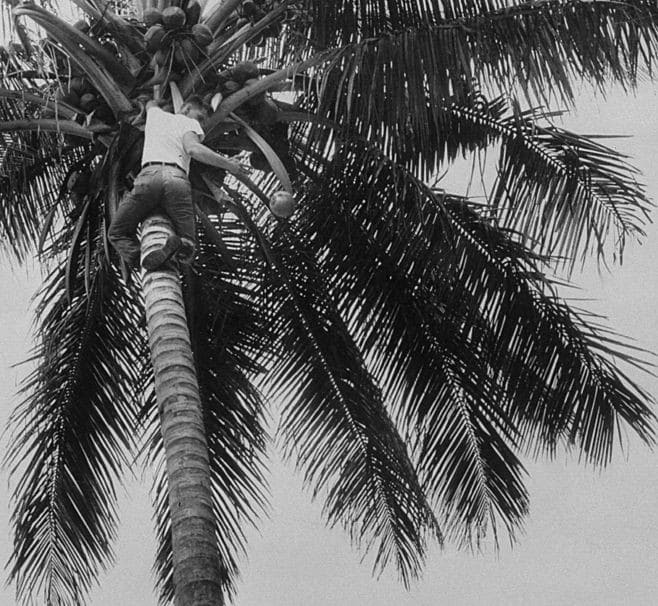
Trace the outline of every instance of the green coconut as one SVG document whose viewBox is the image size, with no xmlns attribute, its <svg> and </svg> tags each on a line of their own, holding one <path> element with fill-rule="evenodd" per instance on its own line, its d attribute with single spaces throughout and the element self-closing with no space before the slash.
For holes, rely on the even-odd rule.
<svg viewBox="0 0 658 606">
<path fill-rule="evenodd" d="M 80 96 L 88 92 L 91 92 L 89 83 L 81 76 L 75 76 L 70 79 L 69 84 L 69 89 L 74 92 Z"/>
<path fill-rule="evenodd" d="M 273 194 L 269 202 L 270 209 L 274 215 L 280 218 L 289 218 L 293 213 L 295 209 L 295 201 L 291 193 L 285 190 L 281 190 Z"/>
<path fill-rule="evenodd" d="M 265 36 L 261 34 L 253 39 L 246 43 L 246 46 L 251 47 L 264 47 L 266 44 L 266 40 Z"/>
<path fill-rule="evenodd" d="M 255 11 L 252 13 L 251 18 L 252 21 L 259 21 L 265 17 L 266 16 L 266 12 L 262 9 L 260 7 L 256 7 Z"/>
<path fill-rule="evenodd" d="M 96 107 L 98 100 L 97 96 L 92 93 L 84 93 L 80 98 L 80 102 L 79 106 L 83 111 L 88 112 L 92 111 Z"/>
<path fill-rule="evenodd" d="M 66 182 L 66 186 L 69 192 L 82 194 L 87 193 L 90 184 L 91 176 L 89 172 L 83 171 L 74 171 L 69 176 Z"/>
<path fill-rule="evenodd" d="M 241 6 L 242 12 L 245 16 L 249 17 L 254 14 L 255 14 L 259 7 L 258 7 L 257 3 L 252 0 L 244 0 Z"/>
<path fill-rule="evenodd" d="M 281 35 L 282 31 L 282 25 L 278 22 L 274 22 L 269 25 L 263 32 L 264 37 L 277 37 Z"/>
<path fill-rule="evenodd" d="M 110 107 L 106 103 L 101 103 L 94 112 L 94 116 L 98 119 L 105 122 L 112 122 L 114 119 L 114 115 Z"/>
<path fill-rule="evenodd" d="M 231 73 L 232 79 L 242 84 L 247 80 L 255 78 L 261 73 L 257 65 L 253 62 L 248 61 L 244 61 L 238 63 L 230 69 Z"/>
<path fill-rule="evenodd" d="M 209 71 L 204 73 L 202 77 L 205 86 L 211 88 L 215 88 L 220 84 L 220 79 L 218 73 L 214 71 Z"/>
<path fill-rule="evenodd" d="M 186 20 L 186 13 L 179 7 L 172 6 L 165 8 L 162 12 L 162 21 L 165 28 L 171 30 L 182 28 L 185 24 Z"/>
<path fill-rule="evenodd" d="M 186 17 L 186 24 L 190 27 L 198 23 L 202 10 L 201 5 L 195 0 L 191 0 L 188 5 L 185 11 Z"/>
<path fill-rule="evenodd" d="M 191 38 L 184 38 L 178 42 L 179 47 L 191 61 L 196 62 L 199 58 L 200 54 L 198 48 L 194 42 Z"/>
<path fill-rule="evenodd" d="M 146 42 L 146 47 L 148 51 L 152 52 L 160 49 L 166 32 L 164 28 L 161 24 L 156 24 L 151 26 L 144 35 L 144 38 Z"/>
<path fill-rule="evenodd" d="M 258 170 L 262 171 L 271 172 L 271 167 L 265 155 L 261 151 L 257 151 L 250 154 L 249 161 L 252 167 Z"/>
<path fill-rule="evenodd" d="M 73 24 L 73 27 L 86 34 L 90 31 L 90 25 L 86 20 L 82 19 L 77 21 Z"/>
<path fill-rule="evenodd" d="M 271 98 L 266 97 L 254 108 L 254 112 L 256 121 L 266 125 L 274 124 L 277 120 L 279 109 L 275 102 Z"/>
<path fill-rule="evenodd" d="M 188 38 L 185 38 L 178 41 L 176 44 L 174 52 L 174 62 L 176 66 L 182 69 L 191 68 L 193 64 L 197 63 L 200 57 L 200 54 L 198 49 L 192 40 Z"/>
<path fill-rule="evenodd" d="M 211 29 L 207 26 L 203 24 L 194 24 L 191 29 L 192 35 L 194 40 L 199 46 L 204 47 L 208 46 L 213 40 L 213 34 Z"/>
<path fill-rule="evenodd" d="M 228 80 L 223 83 L 222 88 L 223 92 L 229 95 L 237 91 L 242 88 L 240 84 L 234 80 Z"/>
<path fill-rule="evenodd" d="M 163 14 L 159 9 L 155 8 L 146 8 L 143 13 L 143 21 L 146 26 L 150 27 L 157 24 L 161 24 L 163 19 Z"/>
<path fill-rule="evenodd" d="M 79 107 L 80 102 L 80 98 L 78 94 L 71 90 L 65 90 L 55 96 L 56 100 L 63 102 L 74 107 Z"/>
</svg>

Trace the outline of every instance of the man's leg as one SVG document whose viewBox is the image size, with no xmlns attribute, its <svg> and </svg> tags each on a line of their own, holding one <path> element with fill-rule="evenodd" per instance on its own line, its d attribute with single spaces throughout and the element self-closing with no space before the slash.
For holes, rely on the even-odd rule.
<svg viewBox="0 0 658 606">
<path fill-rule="evenodd" d="M 153 171 L 146 169 L 140 173 L 135 181 L 132 191 L 128 192 L 121 201 L 108 232 L 108 238 L 113 246 L 130 267 L 139 265 L 140 245 L 136 233 L 140 222 L 153 211 L 159 201 L 158 190 L 162 190 L 160 177 Z"/>
<path fill-rule="evenodd" d="M 164 184 L 165 192 L 163 204 L 165 211 L 173 223 L 175 231 L 181 240 L 181 246 L 176 258 L 183 263 L 191 263 L 194 257 L 195 243 L 195 219 L 193 206 L 191 185 L 186 175 L 181 171 L 174 169 L 168 174 Z"/>
</svg>

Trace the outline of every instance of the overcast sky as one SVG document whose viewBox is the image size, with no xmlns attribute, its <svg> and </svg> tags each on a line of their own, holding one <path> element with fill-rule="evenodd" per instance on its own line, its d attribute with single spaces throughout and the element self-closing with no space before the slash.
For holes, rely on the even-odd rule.
<svg viewBox="0 0 658 606">
<path fill-rule="evenodd" d="M 369 561 L 362 563 L 340 530 L 325 530 L 320 519 L 320 509 L 301 491 L 300 481 L 276 462 L 273 466 L 271 516 L 261 524 L 259 533 L 251 533 L 249 553 L 235 605 L 242 606 L 311 606 L 558 605 L 655 605 L 658 592 L 658 455 L 634 441 L 626 453 L 618 452 L 613 464 L 601 473 L 581 467 L 566 455 L 553 462 L 528 462 L 531 512 L 524 534 L 512 550 L 505 545 L 498 555 L 490 548 L 477 555 L 449 548 L 432 552 L 423 578 L 408 593 L 397 584 L 393 572 L 373 581 Z M 649 226 L 645 244 L 629 246 L 623 267 L 613 266 L 611 275 L 591 268 L 573 279 L 583 290 L 580 296 L 595 299 L 588 307 L 609 316 L 610 325 L 651 351 L 658 352 L 656 264 L 658 257 L 658 228 Z M 150 569 L 154 547 L 147 493 L 147 481 L 130 480 L 121 502 L 122 525 L 117 550 L 117 564 L 101 581 L 101 587 L 92 594 L 91 606 L 155 606 Z M 632 155 L 652 198 L 658 200 L 658 118 L 658 102 L 652 86 L 646 85 L 635 98 L 616 94 L 605 100 L 583 102 L 565 125 L 581 133 L 629 134 L 633 138 L 612 140 L 614 146 Z M 0 424 L 4 427 L 23 370 L 11 367 L 26 357 L 30 343 L 28 305 L 39 276 L 9 272 L 0 266 Z M 0 473 L 0 561 L 6 562 L 9 552 L 8 491 L 6 473 Z M 14 605 L 12 589 L 0 588 L 0 606 Z M 658 386 L 656 379 L 644 376 L 640 383 L 654 395 Z"/>
</svg>

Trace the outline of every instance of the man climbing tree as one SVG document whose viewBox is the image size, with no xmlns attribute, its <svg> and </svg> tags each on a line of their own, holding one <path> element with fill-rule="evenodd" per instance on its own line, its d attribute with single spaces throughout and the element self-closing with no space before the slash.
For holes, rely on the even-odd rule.
<svg viewBox="0 0 658 606">
<path fill-rule="evenodd" d="M 623 361 L 637 363 L 636 355 L 559 297 L 552 276 L 554 259 L 572 269 L 589 255 L 620 259 L 625 243 L 641 235 L 650 204 L 626 158 L 595 139 L 556 127 L 550 100 L 573 101 L 581 81 L 603 88 L 607 78 L 629 89 L 658 59 L 658 8 L 649 0 L 513 2 L 285 1 L 225 0 L 202 7 L 194 1 L 146 0 L 125 18 L 99 0 L 75 0 L 87 17 L 73 25 L 33 3 L 19 3 L 12 12 L 19 25 L 34 23 L 47 38 L 13 44 L 1 59 L 0 132 L 4 137 L 0 191 L 0 244 L 19 263 L 37 254 L 49 272 L 38 299 L 37 344 L 23 388 L 25 398 L 12 417 L 13 438 L 7 455 L 16 483 L 10 579 L 20 602 L 79 606 L 112 560 L 117 523 L 116 486 L 141 452 L 153 473 L 157 547 L 155 570 L 161 604 L 216 606 L 235 591 L 247 524 L 255 523 L 266 504 L 267 407 L 275 402 L 283 454 L 299 469 L 331 526 L 344 527 L 353 541 L 372 554 L 375 572 L 393 565 L 406 585 L 420 574 L 431 542 L 444 537 L 465 545 L 521 530 L 529 510 L 524 458 L 527 453 L 554 455 L 563 448 L 592 464 L 606 465 L 626 432 L 654 442 L 653 400 L 624 373 Z M 167 264 L 144 275 L 122 271 L 107 241 L 107 225 L 115 223 L 126 176 L 150 161 L 177 164 L 155 172 L 187 182 L 186 163 L 163 152 L 141 158 L 141 93 L 157 85 L 175 108 L 196 96 L 217 102 L 201 143 L 197 113 L 173 116 L 151 110 L 148 118 L 182 120 L 181 153 L 226 170 L 226 154 L 250 154 L 251 178 L 218 185 L 221 175 L 191 172 L 198 222 L 195 268 L 183 281 Z M 492 157 L 498 157 L 487 203 L 437 189 L 435 180 L 460 156 Z M 159 216 L 143 222 L 143 253 L 158 250 L 171 234 L 168 220 Z"/>
<path fill-rule="evenodd" d="M 178 113 L 165 112 L 154 99 L 148 102 L 141 167 L 132 190 L 125 195 L 111 225 L 108 236 L 113 246 L 128 265 L 133 266 L 138 265 L 140 248 L 136 233 L 139 223 L 158 208 L 163 209 L 172 222 L 177 233 L 170 235 L 162 247 L 149 252 L 141 262 L 146 270 L 155 270 L 175 255 L 178 261 L 187 264 L 191 263 L 194 255 L 195 227 L 192 190 L 188 176 L 191 158 L 244 177 L 248 172 L 240 164 L 212 151 L 201 143 L 204 133 L 201 123 L 208 117 L 208 110 L 199 96 L 191 96 L 180 108 Z"/>
</svg>

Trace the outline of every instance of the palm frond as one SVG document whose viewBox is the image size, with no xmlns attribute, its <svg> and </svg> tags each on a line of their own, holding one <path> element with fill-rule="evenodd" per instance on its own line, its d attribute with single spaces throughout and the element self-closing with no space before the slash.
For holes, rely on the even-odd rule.
<svg viewBox="0 0 658 606">
<path fill-rule="evenodd" d="M 603 261 L 610 257 L 621 260 L 627 239 L 641 237 L 652 205 L 636 179 L 638 172 L 628 162 L 625 156 L 602 144 L 593 136 L 581 136 L 553 125 L 550 120 L 556 115 L 538 110 L 522 110 L 516 105 L 510 110 L 503 96 L 489 100 L 474 89 L 461 103 L 454 102 L 438 110 L 433 120 L 429 110 L 408 118 L 403 128 L 387 132 L 378 140 L 368 127 L 362 132 L 360 127 L 328 129 L 320 123 L 296 128 L 294 139 L 302 155 L 311 153 L 320 158 L 347 140 L 381 152 L 422 180 L 431 181 L 443 163 L 474 151 L 485 151 L 490 147 L 500 150 L 496 181 L 492 189 L 493 206 L 500 224 L 525 235 L 527 242 L 542 254 L 557 256 L 570 270 L 578 260 L 593 252 Z"/>
<path fill-rule="evenodd" d="M 0 98 L 0 212 L 0 231 L 5 252 L 20 260 L 33 251 L 40 238 L 42 223 L 58 204 L 63 184 L 73 166 L 80 162 L 89 152 L 92 133 L 70 120 L 73 116 L 66 107 L 53 106 L 51 96 L 48 92 L 39 90 L 36 81 L 3 74 Z M 67 123 L 71 127 L 70 132 L 83 134 L 85 138 L 72 138 L 64 135 Z M 53 108 L 63 120 L 59 120 L 50 113 Z"/>
<path fill-rule="evenodd" d="M 483 536 L 489 522 L 499 517 L 511 531 L 519 526 L 527 509 L 527 494 L 522 482 L 524 471 L 515 453 L 531 445 L 552 453 L 558 443 L 576 446 L 590 462 L 607 463 L 623 422 L 648 441 L 652 441 L 653 416 L 646 402 L 651 400 L 611 363 L 608 354 L 624 360 L 624 349 L 612 350 L 605 333 L 586 323 L 555 296 L 537 258 L 517 243 L 511 232 L 493 227 L 465 200 L 433 192 L 401 167 L 359 146 L 344 146 L 303 203 L 299 228 L 312 243 L 312 253 L 319 260 L 344 313 L 351 316 L 350 326 L 396 412 L 395 419 L 408 431 L 425 485 L 462 538 Z"/>
<path fill-rule="evenodd" d="M 85 74 L 105 100 L 116 116 L 123 112 L 129 112 L 134 108 L 126 95 L 128 84 L 119 82 L 115 79 L 117 75 L 123 76 L 122 80 L 131 79 L 130 73 L 125 71 L 125 67 L 105 55 L 95 42 L 89 39 L 87 48 L 82 48 L 80 40 L 87 36 L 46 10 L 34 5 L 22 5 L 13 10 L 15 15 L 28 17 L 44 28 L 61 44 L 69 58 L 78 64 Z M 102 56 L 100 62 L 87 52 L 90 47 L 97 50 L 94 54 Z"/>
<path fill-rule="evenodd" d="M 427 537 L 439 537 L 438 525 L 421 489 L 405 445 L 385 410 L 379 389 L 366 369 L 364 360 L 322 285 L 323 279 L 315 268 L 315 261 L 288 229 L 281 227 L 273 240 L 269 257 L 274 261 L 271 288 L 273 328 L 277 332 L 278 355 L 267 384 L 285 401 L 282 412 L 281 429 L 284 448 L 288 457 L 295 459 L 314 495 L 326 494 L 324 512 L 330 524 L 341 524 L 346 528 L 354 542 L 374 551 L 374 570 L 381 571 L 388 563 L 393 563 L 405 585 L 420 572 L 425 555 Z"/>
<path fill-rule="evenodd" d="M 492 202 L 502 225 L 524 235 L 527 241 L 544 255 L 556 255 L 571 268 L 579 256 L 583 260 L 592 252 L 604 260 L 606 248 L 621 260 L 627 238 L 642 236 L 651 205 L 642 186 L 636 180 L 638 171 L 631 166 L 624 155 L 598 142 L 592 137 L 579 135 L 546 123 L 542 112 L 530 110 L 523 112 L 518 110 L 500 119 L 480 109 L 454 106 L 451 111 L 481 127 L 493 140 L 500 139 L 501 148 Z"/>
<path fill-rule="evenodd" d="M 143 341 L 135 298 L 120 284 L 115 273 L 103 266 L 96 266 L 88 298 L 81 279 L 70 305 L 63 290 L 64 268 L 60 266 L 51 273 L 43 289 L 39 306 L 41 342 L 32 356 L 37 367 L 22 385 L 26 398 L 10 419 L 15 436 L 6 459 L 18 479 L 14 494 L 16 508 L 12 518 L 14 533 L 14 550 L 11 560 L 10 579 L 15 582 L 19 599 L 26 604 L 37 598 L 49 604 L 85 604 L 87 591 L 113 558 L 112 544 L 116 533 L 116 482 L 127 463 L 132 449 L 136 414 L 135 393 L 141 363 L 139 345 Z"/>
<path fill-rule="evenodd" d="M 505 2 L 501 0 L 475 3 L 468 0 L 456 2 L 374 2 L 366 0 L 330 4 L 308 0 L 308 8 L 313 19 L 307 30 L 310 40 L 322 48 L 332 45 L 358 44 L 363 48 L 358 53 L 364 56 L 380 53 L 387 47 L 391 49 L 389 68 L 399 72 L 402 61 L 415 62 L 417 72 L 429 80 L 440 78 L 444 80 L 476 78 L 481 84 L 491 85 L 494 93 L 519 88 L 533 99 L 544 101 L 553 93 L 573 101 L 573 82 L 584 79 L 602 88 L 613 80 L 632 87 L 642 70 L 652 70 L 656 58 L 658 10 L 649 0 L 633 0 L 622 3 L 606 0 L 546 0 L 540 3 L 528 1 Z M 403 70 L 411 85 L 414 76 L 411 70 Z M 396 85 L 403 86 L 408 82 L 406 77 Z"/>
<path fill-rule="evenodd" d="M 436 148 L 450 122 L 450 109 L 454 104 L 465 105 L 482 89 L 490 96 L 525 94 L 532 104 L 549 102 L 556 95 L 568 103 L 574 102 L 573 83 L 584 80 L 603 88 L 604 84 L 618 81 L 629 88 L 644 71 L 652 71 L 658 49 L 658 8 L 645 0 L 627 3 L 548 0 L 544 2 L 511 4 L 495 2 L 461 9 L 457 5 L 425 7 L 422 2 L 413 7 L 407 5 L 372 19 L 377 25 L 373 31 L 358 33 L 367 20 L 365 15 L 379 14 L 387 3 L 377 4 L 364 0 L 363 10 L 356 22 L 344 21 L 356 29 L 315 85 L 318 113 L 382 147 L 410 148 L 405 159 L 413 159 L 413 149 L 428 157 Z M 323 7 L 316 10 L 330 13 L 337 8 Z M 402 25 L 407 10 L 414 14 Z"/>
</svg>

